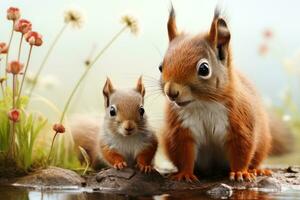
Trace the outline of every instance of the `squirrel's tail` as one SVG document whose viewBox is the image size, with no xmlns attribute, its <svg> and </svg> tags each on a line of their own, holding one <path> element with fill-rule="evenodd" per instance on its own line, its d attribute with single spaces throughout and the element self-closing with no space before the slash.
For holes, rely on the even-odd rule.
<svg viewBox="0 0 300 200">
<path fill-rule="evenodd" d="M 271 156 L 278 156 L 289 153 L 293 151 L 294 143 L 294 139 L 293 135 L 291 131 L 288 127 L 286 123 L 273 113 L 270 113 L 269 116 L 270 129 L 272 137 L 272 147 L 270 153 Z"/>
<path fill-rule="evenodd" d="M 89 157 L 91 164 L 92 168 L 96 169 L 97 168 L 101 167 L 100 151 L 99 140 L 100 122 L 100 118 L 93 117 L 84 115 L 76 115 L 71 118 L 70 123 L 69 122 L 72 135 L 74 140 L 75 148 L 78 153 L 78 157 L 81 163 L 84 162 L 84 158 L 82 154 L 79 149 L 79 146 L 83 148 L 85 150 Z"/>
</svg>

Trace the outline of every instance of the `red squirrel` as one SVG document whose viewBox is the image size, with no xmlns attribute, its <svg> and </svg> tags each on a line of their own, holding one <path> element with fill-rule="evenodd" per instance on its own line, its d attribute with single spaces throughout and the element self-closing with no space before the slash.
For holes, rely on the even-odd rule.
<svg viewBox="0 0 300 200">
<path fill-rule="evenodd" d="M 162 131 L 162 143 L 167 155 L 179 171 L 171 176 L 175 180 L 197 181 L 198 177 L 194 174 L 199 171 L 205 174 L 206 172 L 223 168 L 228 171 L 230 180 L 243 181 L 252 181 L 256 175 L 270 175 L 271 171 L 260 168 L 261 163 L 267 156 L 271 149 L 272 137 L 282 136 L 281 132 L 271 135 L 269 118 L 258 93 L 250 81 L 233 66 L 230 44 L 231 35 L 227 23 L 220 15 L 219 9 L 215 10 L 214 17 L 210 29 L 207 33 L 192 35 L 178 32 L 173 8 L 172 7 L 167 25 L 169 40 L 169 46 L 166 52 L 162 63 L 159 67 L 161 74 L 161 87 L 168 100 L 165 113 L 166 117 Z M 277 150 L 282 143 L 277 139 Z M 277 124 L 271 124 L 272 128 L 276 129 Z"/>
<path fill-rule="evenodd" d="M 80 146 L 85 149 L 91 160 L 92 165 L 95 166 L 102 160 L 108 165 L 120 170 L 126 167 L 132 167 L 136 166 L 143 172 L 147 173 L 153 171 L 152 161 L 157 149 L 157 140 L 154 132 L 150 129 L 144 107 L 144 101 L 145 89 L 141 78 L 140 76 L 135 89 L 115 89 L 108 77 L 103 89 L 103 93 L 105 105 L 105 115 L 101 128 L 100 125 L 100 121 L 94 118 L 81 116 L 71 123 L 71 130 L 76 146 Z"/>
</svg>

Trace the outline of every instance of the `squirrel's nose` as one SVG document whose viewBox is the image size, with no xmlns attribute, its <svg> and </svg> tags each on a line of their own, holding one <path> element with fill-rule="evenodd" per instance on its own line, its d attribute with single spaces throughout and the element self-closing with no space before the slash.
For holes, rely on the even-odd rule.
<svg viewBox="0 0 300 200">
<path fill-rule="evenodd" d="M 123 126 L 124 130 L 128 133 L 132 132 L 135 128 L 136 127 L 134 123 L 135 122 L 130 121 L 132 120 L 128 120 L 123 122 Z"/>
<path fill-rule="evenodd" d="M 126 127 L 125 130 L 129 132 L 130 132 L 135 129 L 132 127 Z"/>
<path fill-rule="evenodd" d="M 168 96 L 170 100 L 175 101 L 179 95 L 179 92 L 177 91 L 173 91 L 171 92 L 167 92 L 167 96 Z"/>
<path fill-rule="evenodd" d="M 165 93 L 171 101 L 175 101 L 178 98 L 179 94 L 179 90 L 177 89 L 176 84 L 171 82 L 167 82 L 164 87 L 164 91 Z"/>
</svg>

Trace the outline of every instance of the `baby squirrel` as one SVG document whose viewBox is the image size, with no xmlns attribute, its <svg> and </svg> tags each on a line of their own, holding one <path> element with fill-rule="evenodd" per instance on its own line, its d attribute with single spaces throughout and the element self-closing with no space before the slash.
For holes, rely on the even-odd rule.
<svg viewBox="0 0 300 200">
<path fill-rule="evenodd" d="M 275 130 L 282 125 L 282 122 L 276 124 L 270 121 L 267 113 L 262 104 L 261 98 L 251 83 L 247 78 L 234 68 L 230 46 L 231 35 L 226 22 L 220 15 L 219 9 L 215 10 L 214 17 L 210 29 L 207 33 L 192 35 L 177 32 L 174 10 L 172 7 L 167 25 L 169 40 L 169 47 L 159 68 L 161 72 L 161 87 L 164 93 L 168 98 L 166 110 L 165 124 L 162 130 L 162 143 L 169 158 L 179 171 L 171 176 L 176 180 L 196 181 L 198 172 L 205 174 L 214 171 L 224 169 L 229 173 L 230 180 L 245 181 L 252 181 L 256 175 L 269 175 L 272 171 L 260 169 L 260 165 L 271 150 L 272 140 L 276 141 L 277 149 L 285 149 L 284 137 L 290 137 L 285 134 Z"/>
<path fill-rule="evenodd" d="M 135 88 L 126 90 L 115 89 L 108 77 L 103 89 L 103 93 L 105 106 L 105 118 L 100 129 L 100 122 L 96 119 L 84 117 L 80 117 L 71 123 L 71 130 L 76 147 L 80 146 L 85 149 L 91 160 L 91 162 L 95 167 L 101 159 L 107 164 L 117 169 L 122 169 L 126 167 L 132 167 L 136 166 L 143 172 L 149 172 L 153 170 L 152 161 L 157 149 L 157 140 L 155 134 L 149 127 L 144 107 L 143 108 L 144 102 L 145 88 L 142 82 L 142 77 L 140 77 Z"/>
</svg>

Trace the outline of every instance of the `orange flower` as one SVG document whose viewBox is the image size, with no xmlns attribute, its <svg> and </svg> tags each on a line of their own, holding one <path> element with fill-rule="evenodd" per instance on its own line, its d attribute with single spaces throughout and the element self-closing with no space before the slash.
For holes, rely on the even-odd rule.
<svg viewBox="0 0 300 200">
<path fill-rule="evenodd" d="M 263 43 L 263 45 L 262 43 L 259 47 L 259 54 L 263 56 L 267 54 L 269 50 L 269 49 L 268 45 Z"/>
<path fill-rule="evenodd" d="M 14 30 L 18 32 L 22 32 L 20 33 L 25 34 L 30 31 L 31 31 L 32 27 L 32 26 L 31 22 L 25 19 L 21 19 L 17 21 L 14 27 Z"/>
<path fill-rule="evenodd" d="M 14 7 L 10 7 L 7 11 L 7 19 L 10 20 L 14 21 L 19 19 L 20 17 L 20 10 L 18 8 Z"/>
<path fill-rule="evenodd" d="M 15 75 L 20 73 L 24 66 L 23 64 L 18 61 L 14 61 L 10 62 L 6 70 L 8 73 L 11 73 Z"/>
<path fill-rule="evenodd" d="M 57 133 L 64 133 L 65 131 L 65 126 L 64 128 L 63 124 L 57 123 L 59 124 L 54 124 L 53 126 L 53 130 Z"/>
<path fill-rule="evenodd" d="M 8 112 L 8 117 L 11 121 L 16 122 L 18 122 L 20 117 L 20 113 L 18 109 L 13 109 Z"/>
<path fill-rule="evenodd" d="M 37 32 L 31 31 L 29 31 L 29 32 L 25 34 L 25 38 L 26 40 L 30 45 L 41 46 L 43 42 L 42 39 L 42 35 Z"/>
<path fill-rule="evenodd" d="M 7 47 L 6 43 L 2 42 L 0 44 L 0 54 L 6 54 L 8 51 L 8 45 Z"/>
</svg>

